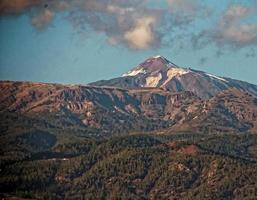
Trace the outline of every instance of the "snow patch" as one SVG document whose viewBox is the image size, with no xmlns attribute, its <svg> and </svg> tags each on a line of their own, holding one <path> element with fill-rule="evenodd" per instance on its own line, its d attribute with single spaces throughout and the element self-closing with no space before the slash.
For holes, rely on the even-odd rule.
<svg viewBox="0 0 257 200">
<path fill-rule="evenodd" d="M 206 73 L 206 75 L 212 78 L 220 80 L 224 82 L 229 82 L 223 78 L 210 74 Z"/>
<path fill-rule="evenodd" d="M 160 55 L 157 55 L 152 58 L 158 59 L 159 58 L 164 58 Z"/>
<path fill-rule="evenodd" d="M 146 78 L 146 82 L 145 87 L 157 87 L 159 83 L 162 78 L 161 72 L 160 74 L 159 72 L 158 76 L 151 76 Z"/>
<path fill-rule="evenodd" d="M 188 70 L 180 68 L 172 68 L 168 70 L 167 73 L 167 77 L 166 81 L 162 84 L 164 86 L 166 84 L 175 77 L 178 76 L 180 76 L 186 74 L 190 72 L 190 70 Z"/>
<path fill-rule="evenodd" d="M 132 70 L 127 73 L 123 74 L 122 77 L 131 76 L 135 76 L 142 73 L 144 74 L 147 72 L 142 68 L 141 68 L 137 70 Z"/>
</svg>

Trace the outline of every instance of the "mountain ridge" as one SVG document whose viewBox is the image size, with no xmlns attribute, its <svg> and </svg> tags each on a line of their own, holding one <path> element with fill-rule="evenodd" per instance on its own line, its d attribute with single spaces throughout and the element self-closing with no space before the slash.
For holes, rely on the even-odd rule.
<svg viewBox="0 0 257 200">
<path fill-rule="evenodd" d="M 256 98 L 249 93 L 243 92 L 234 88 L 225 91 L 218 94 L 212 98 L 205 100 L 199 98 L 193 92 L 185 91 L 176 93 L 160 88 L 147 88 L 125 89 L 106 87 L 96 87 L 76 85 L 44 84 L 27 82 L 0 82 L 0 88 L 3 93 L 0 99 L 0 110 L 1 114 L 10 112 L 33 117 L 40 115 L 47 119 L 48 115 L 52 115 L 54 121 L 58 120 L 64 123 L 68 120 L 77 125 L 83 128 L 93 128 L 108 135 L 119 133 L 133 131 L 150 131 L 165 128 L 171 132 L 188 132 L 192 131 L 202 133 L 215 132 L 219 133 L 224 132 L 257 132 L 257 109 Z"/>
</svg>

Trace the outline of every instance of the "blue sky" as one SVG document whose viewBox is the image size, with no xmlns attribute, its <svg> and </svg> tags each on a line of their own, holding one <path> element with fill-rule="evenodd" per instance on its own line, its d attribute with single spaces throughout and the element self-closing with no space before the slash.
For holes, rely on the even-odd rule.
<svg viewBox="0 0 257 200">
<path fill-rule="evenodd" d="M 0 4 L 0 46 L 0 80 L 24 80 L 44 82 L 73 83 L 79 83 L 84 84 L 101 79 L 107 79 L 119 76 L 146 59 L 151 56 L 160 54 L 178 65 L 194 68 L 218 75 L 242 80 L 257 84 L 257 5 L 254 0 L 244 1 L 224 1 L 220 2 L 208 0 L 203 1 L 181 0 L 151 0 L 139 1 L 109 0 L 99 0 L 49 1 L 35 0 L 32 5 L 29 0 L 13 0 L 18 3 L 12 6 L 7 0 L 3 0 Z M 103 1 L 108 2 L 102 8 Z M 19 2 L 27 2 L 24 6 Z"/>
</svg>

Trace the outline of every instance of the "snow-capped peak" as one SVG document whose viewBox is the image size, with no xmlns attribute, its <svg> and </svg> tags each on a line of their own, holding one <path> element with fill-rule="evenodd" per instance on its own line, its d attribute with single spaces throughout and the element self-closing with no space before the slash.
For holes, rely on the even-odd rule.
<svg viewBox="0 0 257 200">
<path fill-rule="evenodd" d="M 218 76 L 212 75 L 214 74 L 205 73 L 206 75 L 212 78 L 220 80 L 224 82 L 229 82 L 227 80 Z"/>
<path fill-rule="evenodd" d="M 142 74 L 149 74 L 149 76 L 157 74 L 161 72 L 165 72 L 169 70 L 171 68 L 179 68 L 174 64 L 172 63 L 161 55 L 157 55 L 152 57 L 151 57 L 146 60 L 138 66 L 137 67 L 122 75 L 122 77 L 131 76 L 136 76 Z"/>
</svg>

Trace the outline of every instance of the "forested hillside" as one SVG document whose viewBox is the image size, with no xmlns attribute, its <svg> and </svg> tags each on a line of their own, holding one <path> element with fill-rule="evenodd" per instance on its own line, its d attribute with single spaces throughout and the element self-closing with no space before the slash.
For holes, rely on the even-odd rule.
<svg viewBox="0 0 257 200">
<path fill-rule="evenodd" d="M 118 137 L 105 140 L 98 140 L 86 138 L 63 140 L 54 140 L 52 136 L 48 136 L 49 142 L 39 151 L 30 147 L 38 141 L 33 141 L 33 134 L 26 140 L 20 140 L 27 154 L 22 157 L 16 151 L 6 155 L 1 150 L 1 169 L 0 188 L 2 197 L 15 197 L 47 199 L 148 199 L 256 199 L 257 181 L 257 136 L 252 134 L 238 135 L 217 135 L 181 134 L 161 136 L 149 135 L 137 135 Z M 18 144 L 15 148 L 19 148 Z"/>
</svg>

